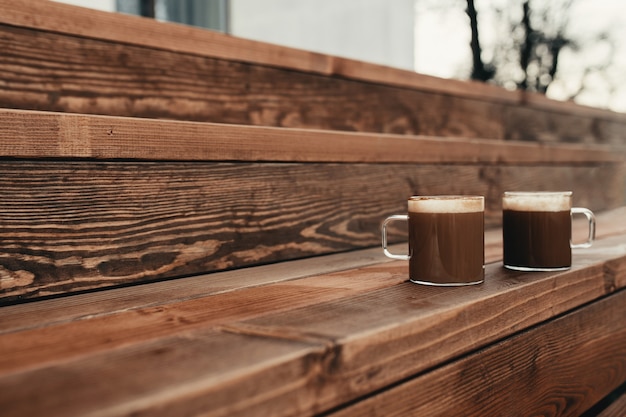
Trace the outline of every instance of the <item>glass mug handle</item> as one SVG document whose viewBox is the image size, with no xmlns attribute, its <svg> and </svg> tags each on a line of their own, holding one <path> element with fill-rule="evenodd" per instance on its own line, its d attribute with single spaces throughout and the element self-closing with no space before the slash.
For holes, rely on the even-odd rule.
<svg viewBox="0 0 626 417">
<path fill-rule="evenodd" d="M 595 217 L 592 211 L 586 208 L 573 207 L 571 210 L 571 215 L 577 214 L 581 214 L 585 215 L 588 221 L 589 230 L 587 239 L 585 242 L 578 244 L 570 244 L 571 248 L 588 248 L 592 246 L 592 243 L 595 239 Z"/>
<path fill-rule="evenodd" d="M 410 260 L 410 255 L 402 255 L 394 254 L 388 251 L 387 236 L 387 226 L 390 222 L 399 220 L 408 221 L 408 215 L 392 215 L 385 219 L 382 225 L 382 245 L 384 254 L 388 257 L 393 259 L 404 260 Z"/>
</svg>

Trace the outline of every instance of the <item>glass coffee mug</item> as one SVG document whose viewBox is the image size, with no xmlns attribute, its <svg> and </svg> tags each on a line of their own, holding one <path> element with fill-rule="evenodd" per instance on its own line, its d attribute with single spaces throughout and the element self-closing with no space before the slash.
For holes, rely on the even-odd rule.
<svg viewBox="0 0 626 417">
<path fill-rule="evenodd" d="M 503 196 L 503 244 L 504 266 L 509 269 L 524 271 L 544 271 L 565 270 L 570 268 L 572 264 L 572 248 L 589 248 L 595 238 L 595 218 L 593 212 L 585 208 L 572 207 L 572 191 L 564 192 L 505 192 Z M 586 242 L 579 244 L 572 244 L 571 240 L 572 232 L 572 217 L 575 213 L 587 216 L 589 231 Z"/>
<path fill-rule="evenodd" d="M 484 196 L 413 196 L 408 199 L 408 215 L 394 215 L 385 219 L 382 225 L 382 245 L 384 253 L 389 258 L 409 261 L 409 278 L 413 283 L 440 286 L 457 286 L 478 284 L 484 282 Z M 394 221 L 408 221 L 408 255 L 391 253 L 388 249 L 387 240 L 387 226 Z"/>
</svg>

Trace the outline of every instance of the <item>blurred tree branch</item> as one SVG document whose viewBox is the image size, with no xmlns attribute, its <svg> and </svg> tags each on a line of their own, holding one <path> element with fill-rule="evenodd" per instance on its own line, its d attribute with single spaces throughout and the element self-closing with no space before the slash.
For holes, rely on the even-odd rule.
<svg viewBox="0 0 626 417">
<path fill-rule="evenodd" d="M 471 35 L 471 39 L 470 43 L 472 52 L 472 68 L 471 79 L 483 81 L 487 81 L 493 78 L 495 74 L 495 70 L 492 65 L 488 65 L 483 62 L 482 55 L 482 49 L 480 45 L 478 25 L 478 17 L 476 9 L 474 5 L 474 0 L 467 0 L 467 7 L 466 12 L 470 20 Z"/>
<path fill-rule="evenodd" d="M 615 10 L 577 0 L 418 0 L 416 12 L 430 23 L 439 22 L 449 32 L 436 32 L 438 36 L 468 39 L 467 58 L 457 68 L 457 78 L 468 78 L 501 86 L 511 90 L 515 89 L 547 94 L 556 99 L 584 102 L 607 107 L 626 91 L 626 73 L 623 62 L 618 57 L 620 33 L 624 33 L 620 16 L 606 14 L 606 20 L 580 21 L 581 10 Z M 446 22 L 459 22 L 464 16 L 468 24 L 466 30 L 447 27 Z M 430 59 L 437 60 L 445 54 L 456 53 L 449 49 L 439 49 Z M 422 38 L 436 46 L 440 39 L 422 34 Z"/>
<path fill-rule="evenodd" d="M 581 41 L 570 35 L 570 9 L 577 0 L 566 0 L 538 3 L 537 1 L 525 0 L 508 5 L 507 10 L 496 10 L 495 15 L 502 20 L 500 28 L 505 36 L 499 42 L 503 45 L 495 45 L 491 59 L 487 62 L 483 57 L 485 52 L 480 41 L 480 25 L 474 0 L 466 0 L 466 13 L 469 19 L 471 35 L 472 69 L 470 78 L 476 80 L 507 86 L 513 85 L 518 89 L 546 94 L 547 90 L 558 75 L 561 55 L 566 50 L 577 51 L 581 50 Z M 583 92 L 586 86 L 584 81 L 593 74 L 599 74 L 611 65 L 613 54 L 601 65 L 591 63 L 586 67 L 578 89 L 570 93 L 570 99 Z M 597 37 L 592 37 L 588 42 L 608 41 L 608 35 L 604 33 Z"/>
</svg>

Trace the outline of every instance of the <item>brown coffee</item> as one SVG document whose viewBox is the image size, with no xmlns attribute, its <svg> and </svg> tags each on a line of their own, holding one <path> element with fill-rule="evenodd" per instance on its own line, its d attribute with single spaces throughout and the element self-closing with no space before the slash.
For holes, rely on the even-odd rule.
<svg viewBox="0 0 626 417">
<path fill-rule="evenodd" d="M 409 211 L 409 252 L 411 258 L 409 264 L 409 274 L 411 281 L 439 285 L 465 284 L 482 282 L 484 278 L 484 212 L 452 212 L 446 213 L 418 212 Z"/>
<path fill-rule="evenodd" d="M 518 270 L 549 270 L 568 269 L 572 264 L 571 239 L 571 215 L 573 211 L 580 212 L 588 216 L 590 228 L 590 239 L 587 243 L 591 242 L 594 228 L 593 213 L 586 209 L 571 207 L 572 192 L 505 192 L 503 198 L 503 262 L 505 267 Z"/>
<path fill-rule="evenodd" d="M 571 233 L 571 217 L 569 209 L 560 211 L 534 211 L 510 210 L 504 209 L 503 214 L 503 244 L 504 266 L 519 269 L 557 269 L 570 267 L 572 262 L 572 254 L 570 245 Z"/>
<path fill-rule="evenodd" d="M 389 258 L 409 261 L 409 280 L 415 283 L 442 286 L 456 286 L 478 284 L 484 282 L 484 196 L 460 196 L 414 196 L 408 199 L 408 215 L 391 215 L 382 222 L 382 244 L 384 254 Z M 395 221 L 408 221 L 409 237 L 409 254 L 394 254 L 388 250 L 387 239 L 387 225 Z"/>
</svg>

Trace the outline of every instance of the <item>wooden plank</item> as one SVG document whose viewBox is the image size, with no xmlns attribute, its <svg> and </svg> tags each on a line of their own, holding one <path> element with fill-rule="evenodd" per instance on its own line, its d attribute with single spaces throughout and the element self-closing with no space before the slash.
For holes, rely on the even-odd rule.
<svg viewBox="0 0 626 417">
<path fill-rule="evenodd" d="M 0 23 L 46 31 L 66 33 L 75 36 L 98 39 L 210 57 L 305 71 L 325 75 L 334 75 L 390 84 L 416 87 L 421 89 L 473 97 L 486 97 L 502 102 L 518 101 L 518 94 L 485 84 L 474 83 L 469 89 L 467 83 L 422 75 L 409 71 L 291 48 L 225 35 L 217 32 L 181 25 L 164 23 L 132 16 L 102 12 L 42 1 L 25 3 L 18 0 L 1 0 L 0 6 L 3 10 Z"/>
<path fill-rule="evenodd" d="M 306 343 L 246 336 L 212 330 L 201 330 L 193 333 L 182 333 L 124 349 L 114 349 L 68 362 L 0 377 L 0 405 L 3 417 L 32 416 L 74 416 L 171 415 L 204 415 L 208 411 L 217 416 L 241 416 L 253 414 L 280 416 L 284 413 L 282 401 L 273 403 L 273 398 L 288 398 L 291 410 L 310 407 L 311 398 L 299 398 L 300 390 L 306 390 L 307 373 L 319 365 L 324 353 L 324 346 L 314 342 Z M 262 408 L 255 412 L 258 403 Z"/>
<path fill-rule="evenodd" d="M 203 55 L 225 59 L 325 73 L 329 72 L 330 58 L 322 54 L 278 46 L 222 34 L 218 32 L 185 25 L 166 23 L 131 15 L 104 12 L 41 0 L 26 2 L 11 0 L 1 0 L 0 5 L 4 12 L 0 20 L 3 24 L 59 33 L 65 33 L 80 37 L 101 39 L 118 43 L 145 46 L 190 54 Z"/>
<path fill-rule="evenodd" d="M 436 92 L 405 86 L 399 89 L 386 79 L 377 83 L 257 65 L 137 45 L 117 44 L 101 40 L 0 25 L 0 47 L 4 52 L 0 67 L 0 107 L 128 116 L 190 120 L 213 122 L 358 131 L 499 139 L 515 137 L 526 140 L 543 140 L 547 137 L 579 142 L 622 144 L 625 118 L 603 118 L 600 110 L 584 112 L 568 106 L 566 114 L 514 103 L 503 105 L 496 100 L 482 100 L 448 92 Z M 481 84 L 459 82 L 463 89 L 480 91 Z M 185 45 L 190 45 L 189 38 L 183 38 Z M 583 126 L 585 130 L 576 130 L 573 126 Z M 518 126 L 522 134 L 516 133 Z"/>
<path fill-rule="evenodd" d="M 311 415 L 354 400 L 420 374 L 440 375 L 439 370 L 429 371 L 462 356 L 528 329 L 531 335 L 540 324 L 617 290 L 620 297 L 609 307 L 595 302 L 593 318 L 604 313 L 611 318 L 626 314 L 623 291 L 606 282 L 616 278 L 604 273 L 607 262 L 626 264 L 626 234 L 599 241 L 596 252 L 576 257 L 572 270 L 558 273 L 521 273 L 505 270 L 499 265 L 489 265 L 485 285 L 454 289 L 419 286 L 406 282 L 406 265 L 396 262 L 278 284 L 133 311 L 121 311 L 109 316 L 85 317 L 80 320 L 0 336 L 1 355 L 0 378 L 0 403 L 5 415 L 108 415 L 130 414 L 177 415 L 200 413 L 207 415 Z M 556 331 L 540 332 L 551 341 L 543 345 L 548 352 L 560 352 L 564 359 L 576 345 L 570 337 L 557 344 L 559 334 L 582 335 L 576 342 L 593 348 L 594 357 L 621 359 L 623 355 L 596 349 L 597 345 L 616 353 L 615 346 L 623 350 L 624 343 L 605 343 L 608 339 L 598 338 L 594 344 L 588 343 L 598 334 L 607 335 L 617 328 L 624 338 L 621 320 L 603 320 L 589 327 L 575 315 L 574 330 L 556 323 Z M 623 376 L 622 365 L 607 384 L 608 370 L 600 375 L 582 367 L 594 384 L 605 381 L 596 395 Z M 559 364 L 548 356 L 536 355 L 538 368 Z M 537 345 L 536 337 L 511 345 L 523 349 Z M 543 376 L 538 378 L 539 389 L 546 389 Z M 579 355 L 566 360 L 581 362 Z M 515 357 L 524 363 L 528 356 Z M 528 369 L 525 378 L 533 378 Z"/>
<path fill-rule="evenodd" d="M 474 194 L 487 196 L 487 225 L 498 225 L 501 216 L 500 201 L 503 190 L 536 188 L 540 184 L 541 189 L 573 189 L 577 203 L 598 211 L 622 205 L 624 188 L 614 164 L 584 166 L 518 166 L 484 167 L 477 165 L 311 164 L 93 162 L 89 161 L 0 161 L 0 207 L 3 237 L 0 243 L 0 294 L 4 302 L 117 285 L 158 280 L 370 247 L 380 245 L 380 223 L 387 215 L 406 212 L 406 197 L 416 194 Z M 399 231 L 391 236 L 392 242 L 404 240 Z"/>
<path fill-rule="evenodd" d="M 217 293 L 180 301 L 172 301 L 155 306 L 127 309 L 123 309 L 118 305 L 108 312 L 97 316 L 83 316 L 73 321 L 39 324 L 35 327 L 18 329 L 7 329 L 0 338 L 3 348 L 10 350 L 22 346 L 11 354 L 0 358 L 0 374 L 13 372 L 66 360 L 75 356 L 87 355 L 166 337 L 173 332 L 185 332 L 205 328 L 222 327 L 235 322 L 262 316 L 266 314 L 284 313 L 296 309 L 396 285 L 406 280 L 406 265 L 397 263 L 383 268 L 373 266 L 315 276 L 260 287 L 252 287 L 226 293 Z M 38 306 L 34 306 L 28 314 L 32 316 L 39 315 Z M 69 338 L 76 341 L 70 344 L 63 343 Z M 355 280 L 357 273 L 361 278 Z"/>
<path fill-rule="evenodd" d="M 487 84 L 439 78 L 400 69 L 245 39 L 193 27 L 156 21 L 127 15 L 91 10 L 43 0 L 26 2 L 18 0 L 0 0 L 0 7 L 3 11 L 0 22 L 5 25 L 66 34 L 71 36 L 111 41 L 124 44 L 220 59 L 308 72 L 312 73 L 411 88 L 422 91 L 494 102 L 533 106 L 539 109 L 564 113 L 576 112 L 579 116 L 626 122 L 626 116 L 622 114 L 548 99 L 537 94 L 510 91 Z"/>
<path fill-rule="evenodd" d="M 618 131 L 623 125 L 610 120 L 602 120 L 595 117 L 583 116 L 573 108 L 568 112 L 551 112 L 544 109 L 530 106 L 517 106 L 503 108 L 503 115 L 504 137 L 509 140 L 524 140 L 537 141 L 545 143 L 580 143 L 609 145 L 618 149 L 625 150 L 624 135 Z"/>
<path fill-rule="evenodd" d="M 399 88 L 379 83 L 368 83 L 348 79 L 264 66 L 176 52 L 18 28 L 0 25 L 0 49 L 4 51 L 0 66 L 0 107 L 128 116 L 190 120 L 228 123 L 412 134 L 434 134 L 491 138 L 502 138 L 502 127 L 499 121 L 502 110 L 499 104 L 452 96 Z M 192 44 L 187 37 L 184 44 Z"/>
<path fill-rule="evenodd" d="M 624 120 L 624 113 L 610 111 L 606 109 L 576 104 L 575 101 L 560 101 L 547 98 L 544 94 L 533 92 L 520 92 L 521 98 L 521 104 L 542 111 L 552 112 L 569 115 L 575 115 L 581 117 L 587 117 L 594 118 L 598 121 L 618 122 Z"/>
<path fill-rule="evenodd" d="M 22 158 L 76 158 L 211 161 L 271 161 L 304 162 L 415 163 L 457 163 L 544 164 L 623 162 L 625 158 L 607 147 L 570 145 L 548 145 L 524 142 L 495 142 L 491 140 L 413 136 L 247 126 L 85 115 L 0 109 L 0 156 Z"/>
<path fill-rule="evenodd" d="M 529 415 L 580 416 L 585 411 L 626 380 L 626 330 L 622 324 L 626 317 L 626 291 L 614 295 L 498 343 L 431 372 L 426 373 L 330 415 L 339 417 L 370 414 L 390 416 L 418 415 L 423 416 L 440 416 Z M 606 416 L 624 416 L 624 399 L 615 404 L 616 415 L 607 411 Z"/>
<path fill-rule="evenodd" d="M 380 247 L 374 248 L 254 267 L 254 269 L 242 269 L 176 279 L 129 287 L 118 288 L 60 298 L 56 298 L 38 301 L 35 309 L 31 303 L 4 306 L 1 311 L 0 334 L 40 328 L 105 315 L 115 314 L 125 311 L 185 301 L 262 285 L 271 284 L 366 267 L 372 265 L 380 265 L 392 261 L 384 256 Z M 597 214 L 597 235 L 599 239 L 626 233 L 626 206 L 621 208 Z M 486 231 L 485 240 L 485 257 L 488 264 L 502 261 L 502 236 L 501 229 L 491 229 Z M 626 287 L 626 282 L 619 281 L 621 277 L 626 277 L 626 272 L 619 269 L 625 266 L 621 262 L 613 263 L 609 261 L 605 265 L 605 273 L 611 276 L 611 282 L 617 282 L 616 287 Z M 586 235 L 586 222 L 576 221 L 575 238 L 583 239 Z M 392 246 L 393 252 L 401 252 L 406 246 L 406 242 Z M 340 274 L 332 280 L 343 282 Z M 577 257 L 585 254 L 586 250 L 575 253 Z M 381 278 L 380 285 L 386 285 Z M 606 251 L 606 247 L 599 250 Z"/>
<path fill-rule="evenodd" d="M 277 335 L 288 329 L 292 337 L 311 335 L 340 343 L 340 356 L 332 361 L 340 369 L 330 369 L 318 398 L 334 398 L 335 404 L 342 403 L 423 372 L 446 361 L 549 319 L 600 297 L 616 287 L 604 281 L 612 279 L 603 273 L 604 264 L 609 259 L 622 265 L 626 262 L 626 242 L 623 237 L 604 240 L 605 249 L 611 248 L 610 253 L 594 253 L 576 256 L 572 270 L 563 274 L 541 274 L 515 273 L 505 270 L 499 265 L 488 266 L 485 284 L 476 287 L 450 290 L 413 285 L 407 282 L 392 287 L 350 298 L 303 308 L 285 314 L 267 315 L 241 323 L 241 332 Z"/>
<path fill-rule="evenodd" d="M 380 247 L 350 252 L 333 254 L 317 257 L 257 266 L 252 269 L 247 268 L 214 273 L 209 276 L 205 274 L 129 287 L 116 288 L 59 298 L 54 298 L 37 301 L 36 308 L 30 303 L 3 306 L 0 324 L 0 334 L 32 329 L 104 315 L 108 315 L 139 308 L 153 307 L 174 302 L 180 302 L 243 289 L 343 271 L 392 261 L 383 255 Z M 406 246 L 406 242 L 397 246 Z"/>
</svg>

